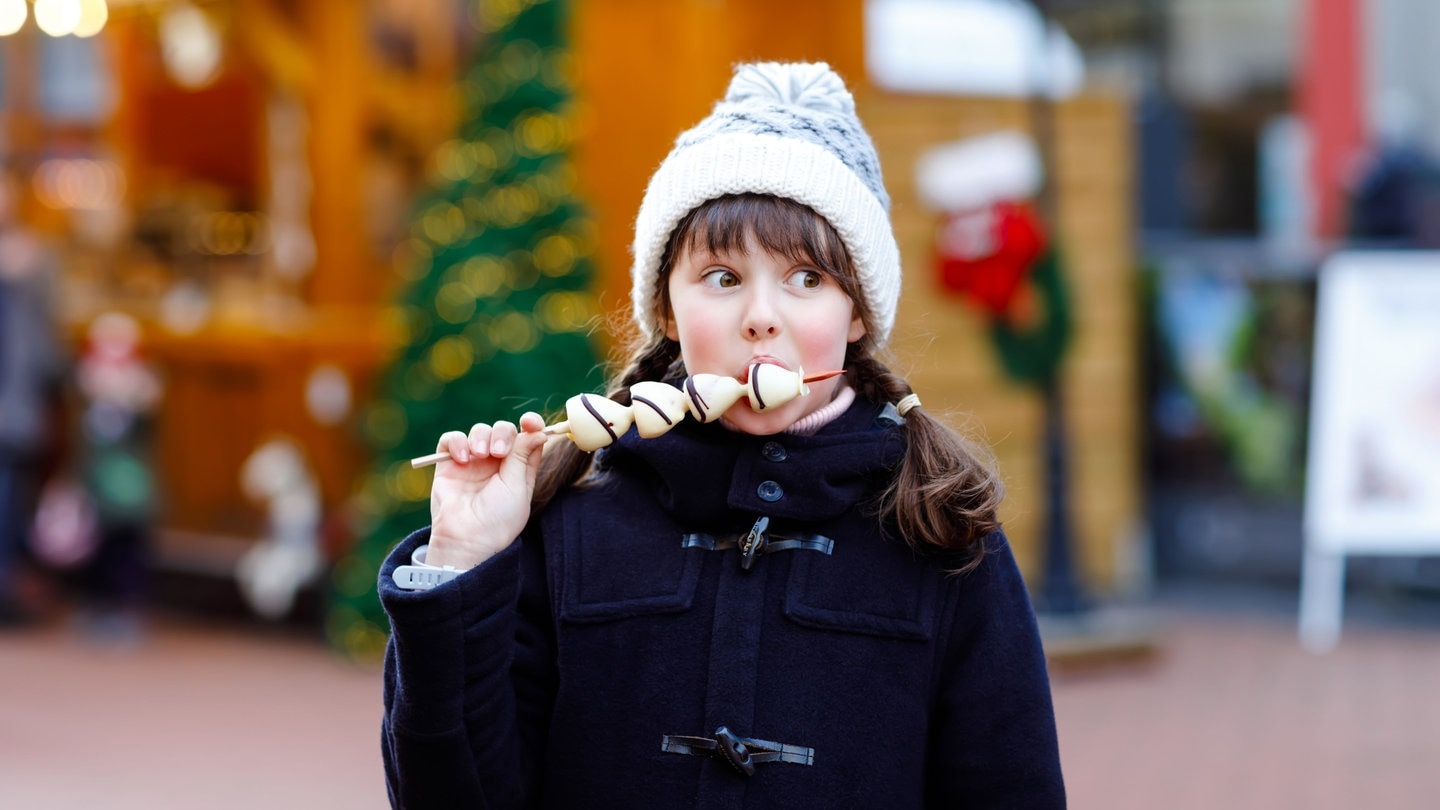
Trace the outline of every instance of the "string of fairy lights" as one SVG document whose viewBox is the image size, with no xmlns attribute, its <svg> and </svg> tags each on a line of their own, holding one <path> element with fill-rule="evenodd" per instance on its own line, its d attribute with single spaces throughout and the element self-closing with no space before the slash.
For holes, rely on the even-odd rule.
<svg viewBox="0 0 1440 810">
<path fill-rule="evenodd" d="M 581 280 L 565 283 L 594 254 L 597 239 L 591 219 L 581 216 L 548 217 L 575 200 L 577 175 L 568 153 L 577 132 L 566 110 L 537 107 L 523 108 L 503 122 L 484 121 L 487 108 L 515 101 L 517 89 L 537 84 L 562 97 L 568 97 L 571 62 L 563 47 L 545 47 L 507 31 L 526 10 L 553 0 L 484 0 L 471 6 L 477 26 L 490 33 L 491 48 L 456 85 L 467 122 L 460 136 L 443 143 L 429 158 L 426 174 L 435 196 L 418 210 L 392 258 L 392 269 L 402 283 L 428 294 L 400 299 L 385 313 L 385 325 L 398 342 L 397 356 L 407 359 L 388 397 L 381 397 L 362 413 L 360 428 L 381 457 L 410 438 L 412 408 L 439 400 L 447 385 L 461 380 L 498 354 L 524 355 L 549 336 L 590 333 L 597 315 L 592 297 Z M 358 659 L 370 659 L 382 652 L 387 633 L 377 620 L 367 616 L 360 603 L 373 598 L 377 561 L 354 547 L 335 566 L 332 581 L 336 596 L 325 627 L 331 642 Z M 421 509 L 429 496 L 430 472 L 412 468 L 405 453 L 392 453 L 394 461 L 377 463 L 359 482 L 352 503 L 358 537 L 392 516 Z M 492 231 L 506 234 L 483 251 L 467 252 L 467 247 Z"/>
</svg>

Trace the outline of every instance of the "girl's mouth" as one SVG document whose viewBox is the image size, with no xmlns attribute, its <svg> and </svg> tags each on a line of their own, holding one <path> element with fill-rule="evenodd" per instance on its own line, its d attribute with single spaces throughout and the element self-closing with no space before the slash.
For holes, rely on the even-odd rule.
<svg viewBox="0 0 1440 810">
<path fill-rule="evenodd" d="M 767 356 L 752 357 L 746 364 L 737 378 L 742 384 L 748 384 L 751 370 L 756 364 L 767 364 L 776 366 L 786 370 L 790 370 L 788 365 L 781 361 L 775 358 Z"/>
</svg>

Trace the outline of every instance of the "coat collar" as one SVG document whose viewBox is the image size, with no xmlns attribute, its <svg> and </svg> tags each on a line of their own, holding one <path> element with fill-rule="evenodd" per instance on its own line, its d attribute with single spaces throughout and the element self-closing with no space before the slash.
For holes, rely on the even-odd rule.
<svg viewBox="0 0 1440 810">
<path fill-rule="evenodd" d="M 860 503 L 884 484 L 904 456 L 903 436 L 893 409 L 858 400 L 843 414 L 811 436 L 788 435 L 757 436 L 731 431 L 718 424 L 700 424 L 688 419 L 658 438 L 643 441 L 633 429 L 603 452 L 598 467 L 638 476 L 649 483 L 661 505 L 683 524 L 722 527 L 752 521 L 759 514 L 790 520 L 816 521 L 836 517 Z"/>
</svg>

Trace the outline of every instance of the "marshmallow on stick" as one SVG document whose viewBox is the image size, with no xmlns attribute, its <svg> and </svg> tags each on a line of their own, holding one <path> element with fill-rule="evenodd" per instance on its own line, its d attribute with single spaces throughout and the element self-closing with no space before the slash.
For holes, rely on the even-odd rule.
<svg viewBox="0 0 1440 810">
<path fill-rule="evenodd" d="M 544 428 L 547 434 L 569 436 L 581 450 L 590 452 L 612 444 L 634 424 L 641 438 L 655 438 L 668 431 L 688 413 L 701 423 L 714 421 L 742 398 L 748 399 L 751 408 L 761 412 L 778 407 L 810 392 L 807 383 L 829 378 L 844 372 L 832 371 L 805 377 L 802 371 L 792 371 L 771 363 L 756 363 L 749 367 L 746 382 L 715 374 L 698 374 L 687 377 L 679 387 L 652 381 L 638 382 L 630 388 L 632 403 L 628 406 L 594 394 L 579 394 L 566 401 L 566 421 Z M 412 468 L 427 466 L 449 458 L 448 452 L 440 452 L 411 460 Z"/>
</svg>

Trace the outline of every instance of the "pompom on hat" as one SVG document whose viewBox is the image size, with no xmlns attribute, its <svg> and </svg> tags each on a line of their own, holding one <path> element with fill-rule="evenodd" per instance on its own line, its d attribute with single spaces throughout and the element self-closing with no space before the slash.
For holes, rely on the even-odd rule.
<svg viewBox="0 0 1440 810">
<path fill-rule="evenodd" d="M 866 302 L 872 314 L 871 336 L 879 345 L 885 342 L 893 325 L 900 291 L 899 253 L 889 218 L 889 202 L 874 145 L 855 114 L 854 100 L 839 76 L 825 63 L 755 63 L 738 66 L 725 96 L 706 119 L 682 134 L 649 183 L 636 220 L 632 272 L 634 318 L 648 337 L 658 332 L 656 300 L 660 264 L 672 231 L 684 216 L 705 201 L 729 194 L 758 193 L 787 198 L 804 204 L 828 220 L 845 243 L 856 268 Z"/>
</svg>

